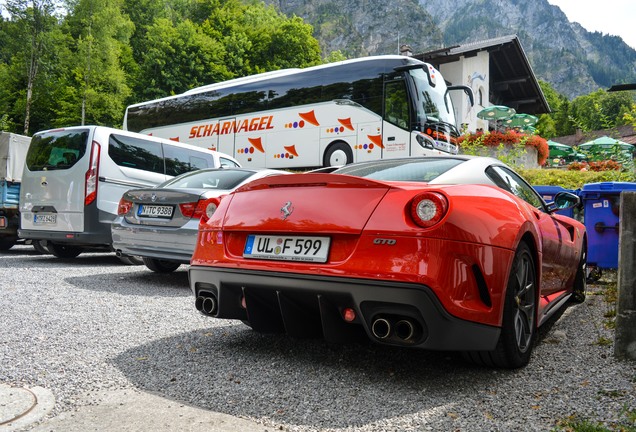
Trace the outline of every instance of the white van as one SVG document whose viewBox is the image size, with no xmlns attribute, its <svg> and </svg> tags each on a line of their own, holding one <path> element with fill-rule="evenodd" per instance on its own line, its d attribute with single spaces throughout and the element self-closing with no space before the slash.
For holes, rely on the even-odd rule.
<svg viewBox="0 0 636 432">
<path fill-rule="evenodd" d="M 86 249 L 112 250 L 111 223 L 116 217 L 119 202 L 124 192 L 133 188 L 153 186 L 182 173 L 202 168 L 239 166 L 238 162 L 230 156 L 203 148 L 102 126 L 81 126 L 39 132 L 33 136 L 27 153 L 20 194 L 21 228 L 18 235 L 25 239 L 38 240 L 54 255 L 61 258 L 74 258 Z M 125 257 L 121 260 L 126 262 L 131 258 Z"/>
</svg>

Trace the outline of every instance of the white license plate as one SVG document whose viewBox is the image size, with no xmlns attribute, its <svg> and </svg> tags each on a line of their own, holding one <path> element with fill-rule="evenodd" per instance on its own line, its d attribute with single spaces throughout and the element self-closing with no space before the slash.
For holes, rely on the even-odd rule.
<svg viewBox="0 0 636 432">
<path fill-rule="evenodd" d="M 330 243 L 330 237 L 297 236 L 249 235 L 245 246 L 243 257 L 248 258 L 310 262 L 318 262 L 323 263 L 327 261 Z"/>
<path fill-rule="evenodd" d="M 145 205 L 140 205 L 137 213 L 138 216 L 153 217 L 164 218 L 168 218 L 172 217 L 173 211 L 173 206 Z"/>
<path fill-rule="evenodd" d="M 56 224 L 57 216 L 56 214 L 42 214 L 44 215 L 35 214 L 34 217 L 34 224 L 39 225 L 52 224 Z"/>
</svg>

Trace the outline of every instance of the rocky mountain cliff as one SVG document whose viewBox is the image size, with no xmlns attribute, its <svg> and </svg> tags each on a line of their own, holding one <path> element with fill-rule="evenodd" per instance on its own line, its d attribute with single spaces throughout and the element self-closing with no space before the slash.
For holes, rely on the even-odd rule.
<svg viewBox="0 0 636 432">
<path fill-rule="evenodd" d="M 314 26 L 314 35 L 320 42 L 325 54 L 339 49 L 348 57 L 397 53 L 399 44 L 409 44 L 416 54 L 463 43 L 478 41 L 517 33 L 537 77 L 552 84 L 557 91 L 571 98 L 619 83 L 636 82 L 636 52 L 620 38 L 586 30 L 578 24 L 570 22 L 562 11 L 545 0 L 530 2 L 523 0 L 422 0 L 350 0 L 266 0 L 288 15 L 296 14 Z"/>
</svg>

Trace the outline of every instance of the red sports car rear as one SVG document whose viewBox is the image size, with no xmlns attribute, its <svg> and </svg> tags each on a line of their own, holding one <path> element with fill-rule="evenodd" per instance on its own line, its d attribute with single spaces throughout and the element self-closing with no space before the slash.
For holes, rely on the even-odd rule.
<svg viewBox="0 0 636 432">
<path fill-rule="evenodd" d="M 516 346 L 525 354 L 531 347 L 536 327 L 556 304 L 560 304 L 571 295 L 581 259 L 584 230 L 578 221 L 538 210 L 502 188 L 486 184 L 433 184 L 414 181 L 389 181 L 334 174 L 297 174 L 256 181 L 225 197 L 212 217 L 201 224 L 196 248 L 191 262 L 190 279 L 198 310 L 218 318 L 239 319 L 259 332 L 284 332 L 296 336 L 321 336 L 333 342 L 363 336 L 380 343 L 433 349 L 496 353 L 505 328 L 507 291 L 515 292 L 509 301 L 521 306 L 510 306 L 525 319 L 513 331 L 522 334 Z M 555 262 L 543 263 L 544 247 L 565 234 L 567 238 L 548 254 Z M 519 367 L 518 361 L 485 361 L 496 366 Z M 540 293 L 541 286 L 550 288 Z"/>
</svg>

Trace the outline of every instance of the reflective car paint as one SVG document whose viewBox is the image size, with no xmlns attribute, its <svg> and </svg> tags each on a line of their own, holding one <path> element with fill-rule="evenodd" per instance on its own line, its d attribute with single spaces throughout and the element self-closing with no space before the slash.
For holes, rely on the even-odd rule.
<svg viewBox="0 0 636 432">
<path fill-rule="evenodd" d="M 278 296 L 281 310 L 283 297 L 294 297 L 308 285 L 325 299 L 334 295 L 331 281 L 338 281 L 336 288 L 355 300 L 344 301 L 364 316 L 364 302 L 378 302 L 377 298 L 397 292 L 402 285 L 432 293 L 435 303 L 454 319 L 494 328 L 502 326 L 505 293 L 516 249 L 523 241 L 534 252 L 539 291 L 536 320 L 540 324 L 569 296 L 581 257 L 585 229 L 578 221 L 531 206 L 518 197 L 492 184 L 491 180 L 472 171 L 500 163 L 484 157 L 475 162 L 460 158 L 462 166 L 441 174 L 447 184 L 377 180 L 334 174 L 297 174 L 271 180 L 259 180 L 239 189 L 222 201 L 216 212 L 208 222 L 200 227 L 198 241 L 191 263 L 191 287 L 196 296 L 202 290 L 219 290 L 217 317 L 251 320 L 249 311 L 223 307 L 226 302 L 224 285 L 233 286 L 245 279 L 243 298 L 270 290 Z M 327 264 L 245 259 L 243 253 L 247 236 L 255 233 L 298 235 L 328 235 L 332 240 Z M 415 223 L 409 213 L 410 201 L 424 191 L 434 191 L 446 197 L 449 203 L 447 212 L 440 222 L 430 228 L 423 228 Z M 436 349 L 460 349 L 467 340 L 460 337 L 454 343 L 423 335 L 417 346 Z M 488 336 L 479 349 L 493 348 L 493 333 L 487 330 Z M 292 214 L 283 218 L 280 210 L 288 203 L 294 206 Z M 364 319 L 359 323 L 372 339 L 368 320 Z M 473 184 L 449 184 L 462 181 L 462 177 L 469 177 Z M 408 295 L 385 302 L 408 302 Z M 374 299 L 364 299 L 364 292 L 373 293 Z M 292 287 L 283 287 L 288 279 L 292 281 Z M 358 289 L 348 288 L 356 284 L 365 285 Z M 319 282 L 302 282 L 315 277 Z M 262 313 L 279 314 L 268 309 Z M 377 283 L 386 288 L 376 290 Z"/>
</svg>

